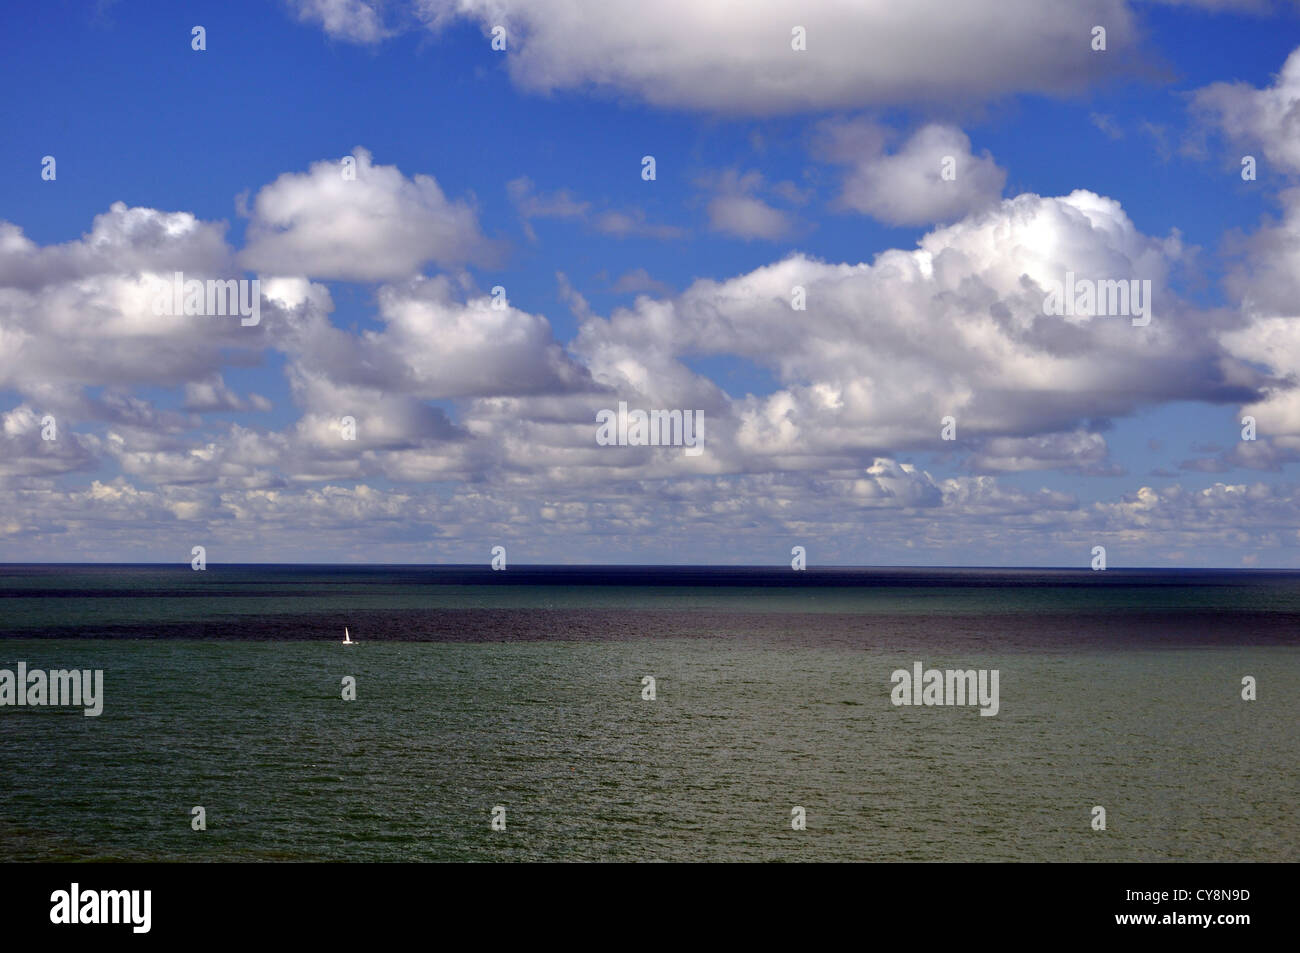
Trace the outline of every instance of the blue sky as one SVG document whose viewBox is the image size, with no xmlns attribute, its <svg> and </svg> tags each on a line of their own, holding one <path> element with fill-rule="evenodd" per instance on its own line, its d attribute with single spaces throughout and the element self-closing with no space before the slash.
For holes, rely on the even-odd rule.
<svg viewBox="0 0 1300 953">
<path fill-rule="evenodd" d="M 1293 484 L 1300 445 L 1294 396 L 1296 155 L 1280 109 L 1300 93 L 1281 72 L 1300 40 L 1296 5 L 1255 2 L 970 4 L 971 22 L 944 23 L 922 4 L 899 26 L 874 2 L 841 19 L 812 5 L 769 3 L 726 19 L 674 2 L 653 15 L 634 4 L 368 4 L 358 0 L 287 0 L 281 3 L 70 3 L 6 13 L 0 219 L 23 238 L 0 244 L 0 448 L 0 560 L 174 560 L 203 543 L 214 560 L 478 562 L 499 541 L 520 561 L 781 563 L 798 543 L 822 563 L 1076 565 L 1101 543 L 1115 565 L 1300 566 Z M 289 281 L 247 335 L 207 317 L 157 328 L 121 303 L 121 289 L 180 267 L 193 276 Z M 1067 269 L 1101 278 L 1157 280 L 1155 328 L 1120 338 L 1126 319 L 1108 315 L 1070 328 L 1025 306 L 1017 276 L 1040 283 Z M 597 447 L 593 411 L 623 399 L 644 408 L 703 408 L 714 429 L 699 461 L 674 448 Z M 328 165 L 362 149 L 375 191 L 363 204 L 336 192 Z M 877 255 L 914 256 L 919 241 L 949 265 L 926 291 Z M 767 274 L 810 287 L 809 311 L 774 314 Z M 955 190 L 931 174 L 931 141 L 958 155 Z M 510 310 L 485 325 L 474 303 L 500 284 Z M 341 443 L 329 428 L 351 411 L 362 437 Z M 1241 447 L 1243 413 L 1260 419 L 1261 439 Z M 406 269 L 389 264 L 412 236 L 420 248 Z M 1088 49 L 1092 24 L 1108 24 L 1108 50 Z M 807 24 L 807 50 L 790 50 L 791 24 Z M 959 440 L 939 440 L 939 417 L 957 418 Z M 291 222 L 271 210 L 298 202 L 313 209 Z M 1240 179 L 1244 154 L 1258 157 L 1258 179 Z M 60 422 L 56 440 L 39 439 L 46 414 Z M 508 28 L 504 53 L 489 46 L 497 22 Z M 188 215 L 160 239 L 151 223 Z M 656 157 L 655 181 L 640 177 L 645 154 Z M 206 29 L 206 50 L 190 48 L 195 24 Z M 57 160 L 55 181 L 40 178 L 45 155 Z M 71 313 L 100 308 L 80 332 Z M 925 335 L 944 340 L 930 365 Z"/>
</svg>

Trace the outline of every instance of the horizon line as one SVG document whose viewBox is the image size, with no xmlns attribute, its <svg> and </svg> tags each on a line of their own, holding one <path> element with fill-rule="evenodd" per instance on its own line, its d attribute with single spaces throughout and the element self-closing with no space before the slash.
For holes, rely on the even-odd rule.
<svg viewBox="0 0 1300 953">
<path fill-rule="evenodd" d="M 767 564 L 646 563 L 515 563 L 500 572 L 508 572 L 512 569 L 698 569 L 712 570 L 733 569 L 782 569 L 790 571 L 812 572 L 824 570 L 981 570 L 1076 571 L 1097 574 L 1120 571 L 1215 572 L 1300 572 L 1300 567 L 1264 566 L 1110 566 L 1103 570 L 1094 570 L 1086 565 L 1022 565 L 842 564 L 809 566 L 802 570 L 793 570 L 786 562 Z M 255 567 L 259 566 L 325 568 L 491 569 L 490 562 L 459 563 L 317 562 L 252 561 L 248 562 L 208 562 L 207 567 Z M 0 568 L 25 566 L 190 568 L 189 562 L 87 561 L 27 561 L 23 562 L 0 562 Z"/>
</svg>

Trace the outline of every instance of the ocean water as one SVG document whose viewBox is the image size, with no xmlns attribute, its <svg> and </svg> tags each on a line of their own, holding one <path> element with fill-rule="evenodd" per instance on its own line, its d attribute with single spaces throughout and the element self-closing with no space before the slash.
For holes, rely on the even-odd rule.
<svg viewBox="0 0 1300 953">
<path fill-rule="evenodd" d="M 0 667 L 103 669 L 104 714 L 89 719 L 73 708 L 0 708 L 0 860 L 202 860 L 1215 861 L 1300 859 L 1300 573 L 921 570 L 764 570 L 393 567 L 31 567 L 0 566 Z M 895 707 L 890 700 L 892 671 L 924 667 L 999 670 L 999 714 L 983 718 L 976 707 Z M 1257 678 L 1258 700 L 1242 701 L 1241 678 Z M 205 807 L 208 830 L 190 830 L 193 806 Z M 1106 831 L 1091 829 L 1095 805 L 1106 807 Z M 343 677 L 356 679 L 356 701 L 341 698 Z M 791 829 L 792 808 L 805 809 L 806 830 Z M 495 806 L 505 807 L 505 831 L 490 828 Z M 644 676 L 656 678 L 656 699 L 642 699 Z M 338 645 L 345 623 L 360 644 Z"/>
</svg>

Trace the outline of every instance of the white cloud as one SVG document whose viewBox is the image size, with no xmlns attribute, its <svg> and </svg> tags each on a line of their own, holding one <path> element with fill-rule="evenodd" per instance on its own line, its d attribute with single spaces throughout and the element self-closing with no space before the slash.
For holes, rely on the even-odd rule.
<svg viewBox="0 0 1300 953">
<path fill-rule="evenodd" d="M 184 409 L 198 412 L 215 411 L 244 411 L 252 409 L 262 411 L 271 409 L 271 403 L 259 394 L 251 394 L 246 398 L 242 398 L 227 386 L 219 373 L 199 381 L 186 382 L 185 387 Z"/>
<path fill-rule="evenodd" d="M 15 226 L 0 222 L 0 389 L 13 389 L 53 409 L 90 408 L 79 393 L 84 386 L 125 387 L 141 384 L 176 386 L 211 375 L 234 353 L 261 348 L 269 335 L 265 326 L 242 327 L 238 318 L 155 314 L 153 306 L 161 283 L 171 283 L 177 270 L 187 278 L 229 277 L 231 254 L 223 239 L 224 224 L 200 222 L 190 213 L 167 212 L 115 203 L 108 212 L 96 217 L 91 232 L 76 241 L 40 248 Z"/>
<path fill-rule="evenodd" d="M 624 561 L 641 553 L 675 553 L 702 562 L 784 564 L 792 541 L 804 543 L 817 563 L 988 563 L 993 553 L 1013 561 L 1074 559 L 1084 567 L 1092 544 L 1103 543 L 1114 562 L 1219 564 L 1253 556 L 1270 565 L 1296 565 L 1299 551 L 1295 531 L 1278 529 L 1300 525 L 1300 494 L 1295 486 L 1219 482 L 1203 488 L 1145 486 L 1101 502 L 1084 504 L 1067 493 L 1004 487 L 988 476 L 941 479 L 894 459 L 880 458 L 858 471 L 682 478 L 625 484 L 610 483 L 505 492 L 466 483 L 442 495 L 423 485 L 386 489 L 361 481 L 319 485 L 235 486 L 169 485 L 150 491 L 121 477 L 69 492 L 0 483 L 0 556 L 31 559 L 122 552 L 136 558 L 175 560 L 178 540 L 203 539 L 210 555 L 233 560 L 259 557 L 374 560 L 376 552 L 404 560 L 486 561 L 486 542 L 505 539 L 516 561 L 565 553 L 572 561 Z"/>
<path fill-rule="evenodd" d="M 115 202 L 108 211 L 94 217 L 91 231 L 78 240 L 51 246 L 38 246 L 23 234 L 17 225 L 0 220 L 0 287 L 33 291 L 52 285 L 102 276 L 124 276 L 134 272 L 155 272 L 169 276 L 172 271 L 210 275 L 224 272 L 231 265 L 231 252 L 224 240 L 225 224 L 201 222 L 189 212 L 167 212 Z"/>
<path fill-rule="evenodd" d="M 973 470 L 985 472 L 1015 472 L 1033 470 L 1056 470 L 1093 475 L 1115 475 L 1123 471 L 1109 461 L 1106 441 L 1100 433 L 1077 431 L 1037 435 L 1028 438 L 996 437 L 981 442 L 978 451 L 971 459 L 970 465 Z"/>
<path fill-rule="evenodd" d="M 449 200 L 432 176 L 418 174 L 408 179 L 394 166 L 373 165 L 369 151 L 359 147 L 352 152 L 356 159 L 356 179 L 345 179 L 340 159 L 315 162 L 307 173 L 286 173 L 260 190 L 254 200 L 244 248 L 238 259 L 245 267 L 265 274 L 373 281 L 410 277 L 431 261 L 445 266 L 494 259 L 498 250 L 481 233 L 472 202 Z"/>
<path fill-rule="evenodd" d="M 961 439 L 1038 438 L 1039 443 L 986 448 L 983 462 L 1011 470 L 1054 461 L 1066 466 L 1102 466 L 1094 437 L 1082 437 L 1072 448 L 1053 434 L 1075 431 L 1092 419 L 1127 415 L 1144 406 L 1185 398 L 1224 402 L 1250 393 L 1261 377 L 1227 358 L 1214 334 L 1233 317 L 1201 312 L 1180 303 L 1168 286 L 1167 274 L 1184 260 L 1179 240 L 1142 236 L 1115 201 L 1082 190 L 1058 199 L 1025 194 L 922 238 L 916 251 L 885 251 L 869 264 L 829 264 L 798 255 L 725 281 L 699 280 L 672 300 L 639 299 L 633 307 L 585 321 L 573 348 L 599 383 L 662 407 L 703 407 L 716 417 L 708 463 L 718 471 L 847 466 L 903 449 L 947 449 L 940 441 L 940 418 L 955 415 Z M 1081 275 L 1151 280 L 1156 313 L 1149 328 L 1135 328 L 1126 317 L 1054 317 L 1043 314 L 1045 288 L 1069 270 Z M 724 354 L 766 367 L 779 383 L 776 392 L 729 400 L 708 380 L 688 369 L 688 359 Z M 806 289 L 807 311 L 791 309 L 791 291 L 796 285 Z"/>
<path fill-rule="evenodd" d="M 712 230 L 742 238 L 775 240 L 786 236 L 792 229 L 793 224 L 788 214 L 768 204 L 755 193 L 764 186 L 762 176 L 755 171 L 742 175 L 735 170 L 727 170 L 715 178 L 706 178 L 703 184 L 715 191 L 706 208 Z"/>
<path fill-rule="evenodd" d="M 1300 357 L 1284 304 L 1296 273 L 1293 217 L 1252 238 L 1267 252 L 1238 277 L 1260 302 L 1257 319 L 1194 308 L 1173 295 L 1168 274 L 1190 261 L 1177 236 L 1144 236 L 1113 199 L 1082 191 L 1060 197 L 1017 195 L 929 233 L 912 250 L 890 249 L 865 262 L 824 262 L 799 254 L 719 281 L 699 279 L 677 295 L 637 268 L 618 285 L 656 293 L 602 318 L 570 288 L 581 331 L 566 348 L 545 316 L 511 305 L 498 311 L 467 275 L 392 279 L 377 292 L 377 325 L 357 332 L 334 326 L 330 291 L 300 275 L 265 279 L 261 326 L 157 318 L 149 308 L 147 279 L 177 269 L 212 274 L 230 266 L 222 228 L 187 215 L 115 206 L 78 242 L 41 248 L 12 226 L 0 227 L 0 387 L 20 391 L 24 403 L 4 417 L 6 460 L 0 478 L 0 554 L 31 559 L 134 552 L 146 541 L 200 532 L 233 551 L 291 557 L 296 551 L 427 556 L 429 530 L 478 543 L 483 532 L 525 532 L 549 553 L 565 545 L 592 558 L 702 539 L 701 557 L 753 558 L 763 540 L 822 534 L 824 554 L 870 525 L 872 542 L 895 553 L 980 554 L 993 544 L 1056 552 L 1113 534 L 1135 545 L 1281 546 L 1266 534 L 1296 510 L 1281 490 L 1224 483 L 1210 492 L 1142 487 L 1129 498 L 1087 505 L 1059 491 L 1022 491 L 984 475 L 943 479 L 904 457 L 913 452 L 958 453 L 975 471 L 1115 473 L 1100 432 L 1106 419 L 1173 399 L 1273 404 L 1273 438 L 1238 465 L 1277 466 L 1288 453 L 1285 430 L 1300 423 L 1288 378 Z M 594 412 L 621 399 L 642 407 L 703 409 L 707 416 L 706 454 L 695 459 L 664 448 L 604 448 L 594 444 Z M 1044 286 L 1069 270 L 1081 276 L 1151 279 L 1155 305 L 1151 326 L 1135 329 L 1126 318 L 1044 316 Z M 246 364 L 271 349 L 280 352 L 299 418 L 275 433 L 203 420 L 203 414 L 258 408 L 262 398 L 232 391 L 221 374 L 233 358 Z M 694 366 L 712 356 L 754 365 L 775 380 L 774 390 L 731 394 Z M 69 416 L 67 445 L 40 447 L 31 424 L 49 406 Z M 120 473 L 79 489 L 62 489 L 59 475 L 115 462 Z M 156 407 L 135 392 L 147 386 L 184 392 L 181 411 Z M 940 418 L 958 418 L 959 447 L 940 441 Z M 733 192 L 768 195 L 761 180 L 735 175 Z M 381 222 L 370 222 L 369 249 L 394 241 Z M 338 424 L 343 414 L 357 418 L 357 441 L 343 441 Z M 807 291 L 808 311 L 789 307 L 795 284 Z M 83 433 L 77 416 L 105 424 L 104 436 Z M 299 182 L 313 196 L 316 167 Z M 414 183 L 392 170 L 399 194 Z"/>
<path fill-rule="evenodd" d="M 1300 172 L 1300 47 L 1290 54 L 1272 86 L 1259 90 L 1245 83 L 1216 83 L 1196 91 L 1192 104 L 1206 119 L 1220 127 L 1231 140 L 1242 145 L 1261 148 L 1268 159 L 1286 171 Z"/>
<path fill-rule="evenodd" d="M 1237 254 L 1225 278 L 1226 287 L 1240 303 L 1243 325 L 1224 330 L 1219 337 L 1227 351 L 1237 358 L 1265 368 L 1272 377 L 1263 387 L 1262 399 L 1245 403 L 1240 413 L 1256 418 L 1258 444 L 1244 444 L 1210 461 L 1188 461 L 1196 467 L 1238 465 L 1274 470 L 1282 462 L 1300 458 L 1300 281 L 1300 186 L 1291 186 L 1278 194 L 1282 212 L 1280 221 L 1266 223 L 1253 234 L 1237 240 Z M 1289 55 L 1273 86 L 1257 90 L 1245 84 L 1215 84 L 1198 91 L 1193 102 L 1235 141 L 1262 149 L 1265 156 L 1293 179 L 1300 174 L 1300 47 Z"/>
<path fill-rule="evenodd" d="M 473 296 L 464 301 L 457 299 L 450 281 L 441 277 L 381 288 L 378 309 L 386 327 L 382 332 L 366 332 L 353 353 L 333 350 L 327 356 L 308 341 L 302 355 L 323 359 L 319 365 L 329 369 L 336 380 L 357 379 L 426 398 L 438 398 L 560 392 L 586 386 L 586 376 L 553 338 L 549 322 L 543 317 L 524 312 L 508 304 L 498 311 L 491 296 Z M 358 364 L 372 369 L 374 374 L 352 374 L 347 368 Z"/>
<path fill-rule="evenodd" d="M 91 468 L 97 458 L 99 441 L 92 435 L 74 433 L 68 420 L 60 422 L 57 416 L 39 413 L 29 405 L 22 404 L 7 412 L 0 413 L 0 478 L 48 476 Z M 51 423 L 52 429 L 46 431 L 45 423 Z M 46 440 L 44 431 L 54 438 Z"/>
<path fill-rule="evenodd" d="M 743 238 L 779 239 L 790 231 L 790 222 L 786 214 L 768 205 L 760 199 L 749 195 L 726 195 L 713 198 L 707 207 L 711 226 L 714 230 Z"/>
<path fill-rule="evenodd" d="M 329 36 L 361 44 L 374 44 L 393 34 L 384 25 L 376 4 L 360 0 L 289 0 L 302 22 L 318 22 Z"/>
<path fill-rule="evenodd" d="M 739 8 L 686 0 L 664 0 L 652 4 L 623 0 L 576 3 L 565 0 L 420 0 L 420 14 L 436 30 L 461 17 L 476 21 L 486 33 L 499 23 L 509 30 L 508 68 L 518 85 L 539 92 L 590 87 L 636 96 L 654 105 L 751 114 L 773 114 L 916 102 L 978 102 L 1018 91 L 1057 92 L 1076 90 L 1094 78 L 1114 75 L 1135 35 L 1133 16 L 1123 0 L 913 0 L 905 4 L 884 0 L 808 4 L 792 0 L 756 0 Z M 1104 23 L 1108 32 L 1108 52 L 1104 61 L 1090 50 L 1091 28 Z M 807 51 L 792 50 L 792 29 L 806 29 Z"/>
<path fill-rule="evenodd" d="M 932 124 L 919 129 L 895 152 L 889 155 L 882 150 L 886 134 L 867 123 L 828 123 L 821 128 L 819 151 L 828 159 L 850 165 L 838 204 L 894 225 L 913 225 L 952 221 L 993 205 L 999 200 L 1007 176 L 986 151 L 981 156 L 972 155 L 969 138 L 956 127 Z M 944 167 L 951 160 L 951 177 L 945 178 Z"/>
</svg>

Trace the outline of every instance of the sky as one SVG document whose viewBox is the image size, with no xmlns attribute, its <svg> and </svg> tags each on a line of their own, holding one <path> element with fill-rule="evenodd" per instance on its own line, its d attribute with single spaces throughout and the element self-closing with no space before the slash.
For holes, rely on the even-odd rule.
<svg viewBox="0 0 1300 953">
<path fill-rule="evenodd" d="M 219 562 L 486 563 L 499 544 L 516 563 L 783 564 L 802 545 L 809 565 L 1089 566 L 1101 545 L 1109 566 L 1300 567 L 1300 5 L 1289 0 L 938 0 L 821 1 L 325 0 L 202 3 L 60 1 L 6 10 L 0 56 L 0 562 L 189 562 L 194 545 Z M 700 454 L 678 445 L 611 445 L 598 439 L 599 414 L 629 409 L 693 412 L 705 421 Z M 161 306 L 177 273 L 183 281 L 242 281 L 257 317 Z M 1070 276 L 1135 292 L 1131 302 L 1051 312 L 1050 291 Z"/>
</svg>

